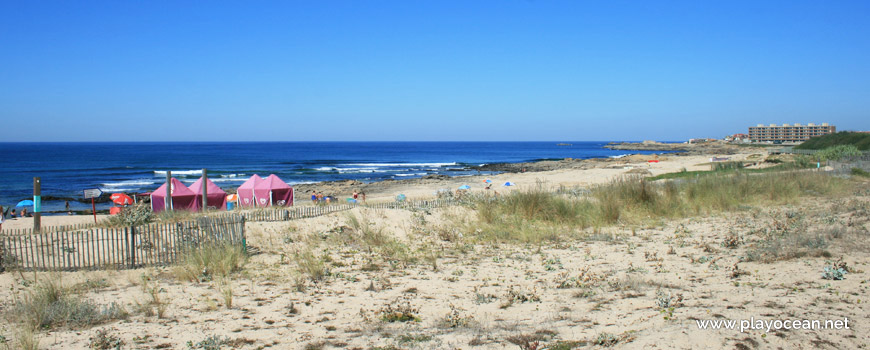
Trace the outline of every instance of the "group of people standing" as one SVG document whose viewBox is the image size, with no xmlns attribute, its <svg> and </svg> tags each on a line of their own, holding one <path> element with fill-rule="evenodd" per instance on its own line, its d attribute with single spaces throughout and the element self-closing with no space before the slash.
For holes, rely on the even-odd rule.
<svg viewBox="0 0 870 350">
<path fill-rule="evenodd" d="M 322 204 L 320 203 L 329 204 L 336 199 L 331 196 L 324 196 L 322 192 L 314 191 L 313 189 L 311 196 L 311 201 L 316 204 Z M 354 191 L 352 195 L 353 200 L 365 202 L 366 196 L 365 192 L 359 191 Z"/>
<path fill-rule="evenodd" d="M 312 191 L 311 199 L 315 204 L 324 203 L 328 204 L 332 201 L 332 197 L 330 196 L 324 196 L 322 192 Z"/>
</svg>

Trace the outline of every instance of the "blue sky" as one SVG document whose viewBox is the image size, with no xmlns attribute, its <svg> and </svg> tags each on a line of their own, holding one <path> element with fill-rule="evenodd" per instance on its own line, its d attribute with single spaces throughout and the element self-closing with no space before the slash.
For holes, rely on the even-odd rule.
<svg viewBox="0 0 870 350">
<path fill-rule="evenodd" d="M 466 140 L 682 140 L 694 137 L 721 137 L 760 123 L 829 122 L 841 129 L 870 130 L 870 1 L 404 1 L 105 1 L 3 1 L 0 10 L 0 141 L 149 141 Z"/>
</svg>

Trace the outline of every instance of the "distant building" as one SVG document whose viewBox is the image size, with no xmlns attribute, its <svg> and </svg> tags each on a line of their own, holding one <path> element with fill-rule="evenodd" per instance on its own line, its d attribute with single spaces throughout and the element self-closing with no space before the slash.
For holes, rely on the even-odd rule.
<svg viewBox="0 0 870 350">
<path fill-rule="evenodd" d="M 834 133 L 836 132 L 836 127 L 827 123 L 823 123 L 819 125 L 812 123 L 806 125 L 796 124 L 786 124 L 781 125 L 771 124 L 767 126 L 759 124 L 755 127 L 749 127 L 749 139 L 754 142 L 772 142 L 776 143 L 787 142 L 802 142 L 812 137 L 821 136 Z"/>
<path fill-rule="evenodd" d="M 723 139 L 727 142 L 748 142 L 750 139 L 748 134 L 739 133 L 733 135 L 727 136 Z"/>
</svg>

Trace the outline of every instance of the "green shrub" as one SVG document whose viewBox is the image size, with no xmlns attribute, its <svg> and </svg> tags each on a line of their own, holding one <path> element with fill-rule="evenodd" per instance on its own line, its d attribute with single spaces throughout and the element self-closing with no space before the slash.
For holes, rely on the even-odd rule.
<svg viewBox="0 0 870 350">
<path fill-rule="evenodd" d="M 138 226 L 146 224 L 150 222 L 155 218 L 149 204 L 142 202 L 140 202 L 132 206 L 123 209 L 119 214 L 111 216 L 109 218 L 102 222 L 102 225 L 109 227 L 121 227 Z"/>
<path fill-rule="evenodd" d="M 98 330 L 94 336 L 90 338 L 89 347 L 90 349 L 99 350 L 110 350 L 115 349 L 120 350 L 124 344 L 124 341 L 117 336 L 113 334 L 107 329 Z"/>
<path fill-rule="evenodd" d="M 795 147 L 795 149 L 820 150 L 839 145 L 850 145 L 854 146 L 858 149 L 864 151 L 870 150 L 870 134 L 866 133 L 846 132 L 840 132 L 836 133 L 812 138 Z"/>
<path fill-rule="evenodd" d="M 731 161 L 729 162 L 719 162 L 713 163 L 713 171 L 732 170 L 743 169 L 745 164 L 741 161 Z"/>
<path fill-rule="evenodd" d="M 855 176 L 866 177 L 870 177 L 870 172 L 868 172 L 860 168 L 854 167 L 851 170 L 851 174 Z"/>
<path fill-rule="evenodd" d="M 192 341 L 187 341 L 187 350 L 195 350 L 199 349 L 206 350 L 218 350 L 226 348 L 233 348 L 232 344 L 232 340 L 228 337 L 221 338 L 220 336 L 216 335 L 212 335 L 199 342 L 195 343 Z"/>
<path fill-rule="evenodd" d="M 843 158 L 849 157 L 853 157 L 862 155 L 862 153 L 856 146 L 852 145 L 840 145 L 826 148 L 813 155 L 824 161 L 829 160 L 834 161 L 839 160 Z"/>
</svg>

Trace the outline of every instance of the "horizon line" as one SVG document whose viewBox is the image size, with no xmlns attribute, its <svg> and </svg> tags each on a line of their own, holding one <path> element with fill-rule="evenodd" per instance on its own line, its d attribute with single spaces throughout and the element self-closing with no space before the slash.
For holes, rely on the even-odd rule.
<svg viewBox="0 0 870 350">
<path fill-rule="evenodd" d="M 644 140 L 521 140 L 442 140 L 429 140 L 421 141 L 399 140 L 352 140 L 348 141 L 342 140 L 324 140 L 312 141 L 308 140 L 288 141 L 276 141 L 272 140 L 260 141 L 0 141 L 0 144 L 25 143 L 57 144 L 68 143 L 125 143 L 129 144 L 144 143 L 336 143 L 340 142 L 351 143 L 363 143 L 367 142 L 376 143 L 399 142 L 426 142 L 439 143 L 462 142 L 492 142 L 496 143 L 503 142 L 526 142 L 530 143 L 539 142 L 555 142 L 559 143 L 572 142 L 641 142 L 650 140 Z M 658 142 L 684 142 L 687 140 L 652 140 Z"/>
</svg>

